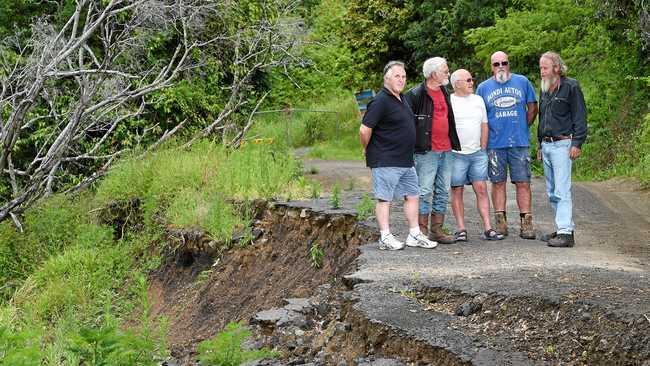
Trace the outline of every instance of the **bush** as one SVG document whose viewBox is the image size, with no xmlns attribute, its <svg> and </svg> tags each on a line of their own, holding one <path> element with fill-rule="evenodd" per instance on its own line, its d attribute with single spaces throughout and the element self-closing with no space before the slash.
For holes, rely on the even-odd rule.
<svg viewBox="0 0 650 366">
<path fill-rule="evenodd" d="M 41 202 L 26 212 L 23 219 L 23 226 L 26 233 L 18 233 L 12 223 L 7 221 L 0 223 L 0 283 L 5 284 L 0 291 L 0 299 L 4 300 L 8 299 L 22 282 L 52 254 L 59 253 L 67 248 L 77 244 L 86 245 L 102 245 L 108 243 L 112 240 L 112 232 L 110 228 L 92 223 L 86 214 L 89 210 L 88 202 L 83 196 L 72 199 L 62 196 L 56 196 Z"/>
<path fill-rule="evenodd" d="M 278 357 L 278 352 L 272 352 L 266 349 L 254 350 L 242 350 L 242 343 L 250 337 L 251 332 L 240 323 L 229 323 L 224 330 L 213 338 L 199 343 L 198 350 L 199 355 L 198 358 L 203 366 L 237 366 L 246 362 L 266 358 Z"/>
</svg>

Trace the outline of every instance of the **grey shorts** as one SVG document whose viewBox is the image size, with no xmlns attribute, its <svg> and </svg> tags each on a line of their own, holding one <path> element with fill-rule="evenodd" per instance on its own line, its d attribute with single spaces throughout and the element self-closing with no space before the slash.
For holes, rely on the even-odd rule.
<svg viewBox="0 0 650 366">
<path fill-rule="evenodd" d="M 417 174 L 414 167 L 407 168 L 397 167 L 381 167 L 377 168 L 372 168 L 373 189 L 376 200 L 391 201 L 395 198 L 403 199 L 406 196 L 419 196 L 419 190 Z"/>
</svg>

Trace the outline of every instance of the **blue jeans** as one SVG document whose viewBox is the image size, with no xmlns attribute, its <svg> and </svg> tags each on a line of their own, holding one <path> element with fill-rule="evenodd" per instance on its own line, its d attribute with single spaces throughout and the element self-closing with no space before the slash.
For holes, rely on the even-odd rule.
<svg viewBox="0 0 650 366">
<path fill-rule="evenodd" d="M 555 222 L 557 229 L 557 233 L 566 234 L 572 233 L 575 227 L 572 217 L 572 204 L 571 179 L 572 161 L 569 156 L 569 152 L 571 147 L 571 139 L 546 143 L 548 142 L 542 142 L 542 155 L 544 172 L 548 197 L 555 214 Z"/>
<path fill-rule="evenodd" d="M 445 215 L 448 201 L 451 176 L 451 170 L 453 162 L 453 156 L 451 151 L 439 152 L 430 151 L 424 154 L 415 154 L 415 167 L 417 172 L 420 190 L 419 203 L 419 213 L 423 215 L 432 212 Z"/>
</svg>

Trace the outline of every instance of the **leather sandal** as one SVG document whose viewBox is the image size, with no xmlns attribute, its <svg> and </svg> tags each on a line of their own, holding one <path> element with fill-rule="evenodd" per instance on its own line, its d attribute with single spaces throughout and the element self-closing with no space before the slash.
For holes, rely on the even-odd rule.
<svg viewBox="0 0 650 366">
<path fill-rule="evenodd" d="M 460 242 L 461 241 L 465 242 L 468 241 L 467 235 L 467 231 L 463 229 L 454 233 L 455 240 Z"/>
<path fill-rule="evenodd" d="M 504 239 L 504 235 L 499 233 L 492 229 L 488 229 L 490 230 L 486 230 L 483 234 L 481 239 L 491 241 L 496 241 Z"/>
</svg>

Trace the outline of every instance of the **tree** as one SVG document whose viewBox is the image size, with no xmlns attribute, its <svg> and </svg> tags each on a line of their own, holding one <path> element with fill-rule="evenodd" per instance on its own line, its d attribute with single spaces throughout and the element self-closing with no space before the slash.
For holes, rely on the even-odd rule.
<svg viewBox="0 0 650 366">
<path fill-rule="evenodd" d="M 258 4 L 245 2 L 189 0 L 76 0 L 74 9 L 64 25 L 58 28 L 46 16 L 33 21 L 28 37 L 19 33 L 5 40 L 0 49 L 0 74 L 3 80 L 0 95 L 0 175 L 11 187 L 7 200 L 0 207 L 0 221 L 10 216 L 19 227 L 17 214 L 36 200 L 66 186 L 71 176 L 76 177 L 73 189 L 85 186 L 101 176 L 123 151 L 113 139 L 116 129 L 130 126 L 127 122 L 142 116 L 150 102 L 148 98 L 151 94 L 169 87 L 179 78 L 204 65 L 208 56 L 205 51 L 221 53 L 228 56 L 223 67 L 228 80 L 228 98 L 218 116 L 200 131 L 197 137 L 205 137 L 225 127 L 225 122 L 239 109 L 250 102 L 253 79 L 258 71 L 292 63 L 296 36 L 293 23 L 285 20 L 294 7 L 291 1 L 273 0 Z M 253 12 L 252 21 L 238 24 L 231 23 L 229 17 L 240 15 L 242 11 Z M 244 136 L 247 126 L 229 125 L 235 132 L 234 144 Z M 161 132 L 155 146 L 183 126 L 183 121 L 170 130 Z M 146 124 L 137 126 L 137 134 L 153 133 L 156 127 Z"/>
</svg>

